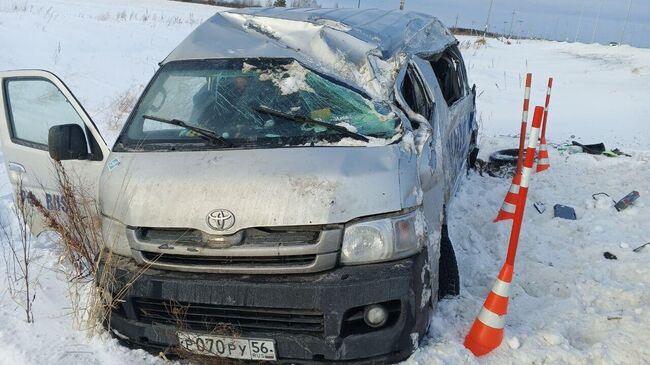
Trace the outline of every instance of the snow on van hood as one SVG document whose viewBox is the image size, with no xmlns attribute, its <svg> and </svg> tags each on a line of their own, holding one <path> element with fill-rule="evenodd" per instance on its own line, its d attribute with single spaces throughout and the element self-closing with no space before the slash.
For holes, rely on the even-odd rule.
<svg viewBox="0 0 650 365">
<path fill-rule="evenodd" d="M 413 186 L 400 187 L 400 169 L 415 169 L 399 159 L 415 161 L 400 150 L 399 144 L 379 147 L 322 147 L 176 152 L 113 153 L 110 159 L 118 159 L 121 163 L 112 169 L 106 168 L 102 176 L 100 197 L 102 213 L 130 226 L 180 228 L 191 228 L 212 232 L 206 222 L 207 214 L 216 209 L 228 209 L 235 215 L 235 225 L 222 233 L 231 234 L 242 229 L 252 227 L 311 225 L 346 222 L 354 218 L 395 211 L 416 203 L 409 201 Z"/>
</svg>

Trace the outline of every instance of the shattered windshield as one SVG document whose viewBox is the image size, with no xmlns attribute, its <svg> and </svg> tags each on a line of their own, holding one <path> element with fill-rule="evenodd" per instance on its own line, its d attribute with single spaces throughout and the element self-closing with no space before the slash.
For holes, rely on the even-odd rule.
<svg viewBox="0 0 650 365">
<path fill-rule="evenodd" d="M 399 132 L 399 120 L 389 105 L 372 101 L 361 93 L 310 70 L 293 60 L 256 60 L 221 60 L 176 62 L 164 66 L 148 88 L 117 142 L 116 148 L 126 150 L 153 148 L 205 148 L 215 144 L 218 148 L 298 145 L 334 142 L 357 135 L 357 140 L 390 139 Z M 214 138 L 205 138 L 205 133 L 196 133 L 199 129 L 220 137 L 221 143 L 215 143 Z"/>
</svg>

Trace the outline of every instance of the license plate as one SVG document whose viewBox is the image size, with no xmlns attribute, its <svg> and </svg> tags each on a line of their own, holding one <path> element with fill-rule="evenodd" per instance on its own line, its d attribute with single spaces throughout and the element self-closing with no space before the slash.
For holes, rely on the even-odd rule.
<svg viewBox="0 0 650 365">
<path fill-rule="evenodd" d="M 273 340 L 265 339 L 253 339 L 197 334 L 178 332 L 177 334 L 180 346 L 187 351 L 192 353 L 209 356 L 216 356 L 236 359 L 269 361 L 276 360 L 275 344 Z"/>
</svg>

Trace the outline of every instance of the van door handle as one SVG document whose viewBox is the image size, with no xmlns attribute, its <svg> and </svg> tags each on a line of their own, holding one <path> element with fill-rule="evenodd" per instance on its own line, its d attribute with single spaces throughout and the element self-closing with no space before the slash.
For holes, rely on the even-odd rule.
<svg viewBox="0 0 650 365">
<path fill-rule="evenodd" d="M 23 165 L 19 163 L 11 162 L 8 163 L 9 169 L 9 170 L 15 172 L 24 174 L 26 171 Z"/>
</svg>

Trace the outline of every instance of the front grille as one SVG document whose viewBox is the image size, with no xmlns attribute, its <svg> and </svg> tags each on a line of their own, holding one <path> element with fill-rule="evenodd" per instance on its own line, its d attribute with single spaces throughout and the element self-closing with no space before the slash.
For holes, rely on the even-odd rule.
<svg viewBox="0 0 650 365">
<path fill-rule="evenodd" d="M 142 264 L 146 264 L 153 268 L 202 272 L 259 274 L 320 272 L 333 268 L 336 264 L 343 231 L 342 226 L 336 225 L 325 226 L 317 225 L 313 226 L 268 227 L 243 229 L 231 235 L 220 235 L 193 229 L 159 228 L 148 228 L 144 227 L 128 228 L 126 234 L 137 261 Z"/>
<path fill-rule="evenodd" d="M 316 258 L 316 254 L 308 255 L 280 256 L 209 256 L 169 254 L 141 251 L 145 260 L 159 264 L 182 265 L 207 266 L 252 267 L 267 267 L 304 266 L 312 264 Z"/>
<path fill-rule="evenodd" d="M 277 331 L 296 333 L 306 333 L 319 334 L 323 333 L 323 313 L 316 310 L 226 306 L 207 304 L 187 303 L 172 301 L 166 301 L 143 298 L 133 298 L 133 304 L 137 315 L 138 321 L 147 323 L 156 324 L 170 325 L 192 330 L 203 331 L 213 331 L 218 328 L 232 326 L 235 331 L 260 331 L 264 332 Z"/>
<path fill-rule="evenodd" d="M 214 235 L 215 238 L 221 237 L 233 245 L 278 246 L 307 245 L 316 244 L 321 231 L 319 226 L 312 229 L 266 229 L 252 228 L 241 231 L 236 235 L 226 236 Z M 150 243 L 176 245 L 199 246 L 211 246 L 210 238 L 212 235 L 194 229 L 178 229 L 156 228 L 146 228 L 142 227 L 137 229 L 137 236 L 140 241 Z M 214 242 L 211 244 L 219 244 Z"/>
</svg>

